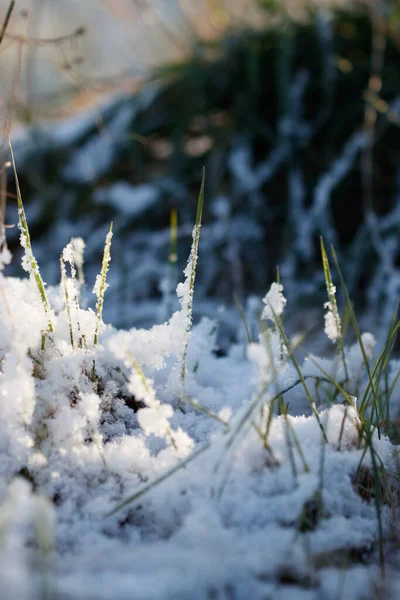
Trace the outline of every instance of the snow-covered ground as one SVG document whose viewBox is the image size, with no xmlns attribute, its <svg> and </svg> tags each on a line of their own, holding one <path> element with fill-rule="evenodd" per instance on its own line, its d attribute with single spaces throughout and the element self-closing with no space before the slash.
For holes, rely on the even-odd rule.
<svg viewBox="0 0 400 600">
<path fill-rule="evenodd" d="M 62 600 L 282 599 L 330 599 L 400 598 L 400 580 L 394 568 L 397 533 L 397 449 L 383 433 L 367 424 L 372 410 L 365 407 L 369 386 L 364 360 L 369 362 L 378 397 L 391 397 L 388 418 L 396 419 L 399 408 L 398 362 L 393 360 L 377 380 L 375 339 L 369 332 L 362 335 L 364 359 L 359 345 L 344 349 L 344 357 L 333 344 L 331 358 L 308 357 L 299 365 L 291 360 L 290 348 L 299 342 L 287 339 L 281 326 L 291 309 L 280 284 L 274 283 L 265 298 L 258 339 L 232 346 L 225 357 L 215 355 L 216 322 L 206 319 L 191 328 L 191 311 L 196 237 L 183 282 L 177 289 L 181 307 L 164 324 L 121 332 L 103 324 L 93 311 L 79 308 L 79 270 L 81 243 L 70 246 L 63 252 L 63 265 L 71 276 L 64 279 L 60 290 L 51 290 L 49 307 L 30 249 L 21 211 L 25 266 L 30 279 L 19 280 L 0 275 L 0 587 L 3 600 L 57 599 Z M 325 329 L 330 340 L 342 339 L 335 307 L 334 291 L 331 287 Z M 94 289 L 100 301 L 106 286 L 101 277 Z M 3 250 L 0 261 L 7 263 L 11 257 Z M 385 580 L 378 559 L 386 563 Z M 98 344 L 94 334 L 100 325 Z"/>
<path fill-rule="evenodd" d="M 222 357 L 217 341 L 221 317 L 210 300 L 195 304 L 197 315 L 208 313 L 197 325 L 191 325 L 195 246 L 174 300 L 168 296 L 166 251 L 155 257 L 158 248 L 168 248 L 170 231 L 166 229 L 149 240 L 147 231 L 138 232 L 138 248 L 123 248 L 126 264 L 139 277 L 128 280 L 114 258 L 105 281 L 108 258 L 98 280 L 84 264 L 85 288 L 81 268 L 82 241 L 77 239 L 62 252 L 60 288 L 43 289 L 26 231 L 22 231 L 23 265 L 30 276 L 23 280 L 7 277 L 8 251 L 0 247 L 0 595 L 5 600 L 121 600 L 292 599 L 317 600 L 400 598 L 400 579 L 395 569 L 398 558 L 398 427 L 400 412 L 399 361 L 380 354 L 382 348 L 371 333 L 362 331 L 362 343 L 341 347 L 342 338 L 333 285 L 329 285 L 325 311 L 326 357 L 304 355 L 298 347 L 307 317 L 276 282 L 263 300 L 251 298 L 245 309 L 248 333 L 238 311 L 229 313 L 230 327 L 237 330 L 236 340 Z M 118 233 L 125 220 L 149 210 L 158 202 L 156 188 L 146 184 L 133 187 L 121 181 L 95 192 L 95 203 L 116 209 L 111 257 L 117 257 Z M 119 330 L 102 322 L 103 291 L 107 318 L 119 323 L 134 321 L 121 311 L 135 310 L 128 288 L 144 279 L 146 270 L 164 282 L 161 306 L 146 300 L 136 307 L 147 317 L 161 314 L 164 321 L 148 329 Z M 89 3 L 43 3 L 44 26 L 51 15 L 63 29 L 51 32 L 60 36 L 94 18 Z M 84 181 L 107 163 L 108 140 L 86 144 L 64 169 L 67 175 Z M 92 39 L 93 71 L 115 67 L 115 55 L 127 58 L 122 50 L 132 38 L 118 35 L 117 30 L 108 33 L 110 47 Z M 58 221 L 38 246 L 39 265 L 71 235 L 78 224 L 63 220 L 64 203 Z M 50 129 L 48 134 L 60 148 L 88 126 L 89 116 Z M 202 238 L 208 250 L 226 234 L 223 198 L 218 204 L 215 224 L 203 226 Z M 105 233 L 88 221 L 78 227 L 88 232 L 88 253 L 103 247 Z M 257 237 L 249 222 L 237 221 L 233 234 Z M 84 306 L 93 285 L 99 314 Z M 29 146 L 22 136 L 16 146 L 17 164 Z M 39 83 L 55 86 L 52 71 Z M 31 205 L 28 221 L 34 223 L 36 206 Z M 124 129 L 124 111 L 114 121 Z M 234 165 L 240 177 L 246 161 Z M 294 323 L 304 321 L 297 337 Z M 103 8 L 95 2 L 101 24 Z"/>
</svg>

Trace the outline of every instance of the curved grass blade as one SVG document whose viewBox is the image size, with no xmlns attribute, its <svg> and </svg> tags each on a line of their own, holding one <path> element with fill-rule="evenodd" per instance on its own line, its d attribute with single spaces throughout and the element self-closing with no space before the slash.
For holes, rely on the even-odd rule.
<svg viewBox="0 0 400 600">
<path fill-rule="evenodd" d="M 239 298 L 237 294 L 233 292 L 233 297 L 243 323 L 246 333 L 248 344 L 251 344 L 252 342 L 251 334 L 247 323 L 243 308 Z"/>
<path fill-rule="evenodd" d="M 41 277 L 38 264 L 33 254 L 28 226 L 24 209 L 15 162 L 13 151 L 10 139 L 8 137 L 8 142 L 10 151 L 12 164 L 15 180 L 16 188 L 19 219 L 19 228 L 21 232 L 21 244 L 25 251 L 26 256 L 29 263 L 29 269 L 35 280 L 45 312 L 48 317 L 48 332 L 52 333 L 54 330 L 50 317 L 51 310 L 45 288 L 45 285 Z"/>
<path fill-rule="evenodd" d="M 169 478 L 175 473 L 183 468 L 210 447 L 211 443 L 206 443 L 195 451 L 184 460 L 180 461 L 179 463 L 159 477 L 150 482 L 135 493 L 120 503 L 113 509 L 104 516 L 108 518 L 134 502 L 158 485 Z"/>
<path fill-rule="evenodd" d="M 65 263 L 63 259 L 62 254 L 60 257 L 60 261 L 61 281 L 64 292 L 69 328 L 70 338 L 70 342 L 73 349 L 74 349 L 74 343 L 73 328 L 71 310 L 71 301 L 69 296 L 67 279 Z"/>
<path fill-rule="evenodd" d="M 324 244 L 322 236 L 320 240 L 322 260 L 325 279 L 327 292 L 329 300 L 329 305 L 334 319 L 337 335 L 337 344 L 342 360 L 345 376 L 345 384 L 349 380 L 347 364 L 345 356 L 343 336 L 341 322 L 337 305 L 335 290 L 336 291 L 332 278 L 329 261 Z"/>
<path fill-rule="evenodd" d="M 376 404 L 377 400 L 377 392 L 375 384 L 361 335 L 350 297 L 349 296 L 345 282 L 341 271 L 336 253 L 334 247 L 331 245 L 331 250 L 333 258 L 340 280 L 341 284 L 350 313 L 350 317 L 357 340 L 367 372 L 370 386 L 373 396 L 373 404 Z M 360 405 L 360 409 L 365 408 Z M 380 435 L 379 429 L 378 425 L 378 432 Z"/>
<path fill-rule="evenodd" d="M 306 382 L 303 374 L 296 358 L 291 347 L 288 339 L 284 330 L 281 322 L 279 318 L 276 314 L 272 306 L 270 305 L 271 310 L 277 327 L 279 331 L 282 341 L 286 348 L 289 356 L 297 373 L 302 384 L 312 411 L 317 421 L 323 436 L 325 442 L 328 443 L 328 440 L 323 426 L 318 413 L 316 406 Z"/>
</svg>

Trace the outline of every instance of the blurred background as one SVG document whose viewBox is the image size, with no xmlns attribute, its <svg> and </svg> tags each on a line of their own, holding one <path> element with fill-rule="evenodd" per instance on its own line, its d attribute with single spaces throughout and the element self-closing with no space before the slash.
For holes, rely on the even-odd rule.
<svg viewBox="0 0 400 600">
<path fill-rule="evenodd" d="M 100 268 L 104 239 L 111 220 L 115 226 L 104 318 L 119 327 L 147 326 L 166 319 L 177 306 L 174 291 L 188 257 L 203 164 L 206 169 L 205 209 L 195 301 L 195 314 L 219 318 L 224 341 L 236 339 L 238 319 L 233 293 L 241 300 L 250 326 L 256 328 L 260 305 L 256 298 L 264 295 L 279 269 L 297 327 L 308 329 L 321 315 L 326 293 L 318 243 L 322 234 L 326 245 L 334 244 L 352 299 L 373 327 L 384 333 L 396 309 L 400 284 L 400 3 L 393 0 L 84 0 L 0 0 L 0 23 L 7 23 L 0 45 L 2 163 L 8 159 L 6 136 L 10 130 L 33 246 L 45 280 L 50 285 L 59 283 L 59 254 L 73 236 L 85 240 L 86 298 L 90 305 L 95 276 Z M 8 168 L 3 190 L 7 242 L 14 256 L 6 274 L 21 276 L 14 180 Z"/>
</svg>

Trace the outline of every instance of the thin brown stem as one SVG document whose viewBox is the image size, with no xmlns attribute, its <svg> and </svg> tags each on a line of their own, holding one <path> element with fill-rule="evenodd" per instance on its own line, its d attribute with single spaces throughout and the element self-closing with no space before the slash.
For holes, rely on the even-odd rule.
<svg viewBox="0 0 400 600">
<path fill-rule="evenodd" d="M 11 17 L 15 4 L 15 0 L 11 0 L 1 29 L 0 32 L 0 46 L 4 38 L 5 34 L 5 33 L 9 24 Z"/>
</svg>

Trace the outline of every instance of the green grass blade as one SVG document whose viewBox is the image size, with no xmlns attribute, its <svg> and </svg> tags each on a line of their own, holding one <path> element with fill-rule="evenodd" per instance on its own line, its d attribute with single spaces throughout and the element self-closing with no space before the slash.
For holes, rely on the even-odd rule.
<svg viewBox="0 0 400 600">
<path fill-rule="evenodd" d="M 372 399 L 373 409 L 371 419 L 376 411 L 378 421 L 381 417 L 380 416 L 379 406 L 377 401 L 378 397 L 379 386 L 382 376 L 386 371 L 394 346 L 400 325 L 400 320 L 388 335 L 387 340 L 372 370 L 372 379 L 375 384 L 376 393 L 375 395 L 369 380 L 364 393 L 359 409 L 361 414 L 364 414 L 370 404 L 370 399 L 372 394 Z M 390 398 L 390 389 L 385 402 L 388 403 Z M 375 397 L 376 398 L 375 407 L 374 405 Z"/>
<path fill-rule="evenodd" d="M 236 293 L 233 293 L 233 297 L 236 305 L 238 309 L 240 315 L 245 328 L 248 344 L 252 344 L 252 340 L 249 328 L 246 319 L 243 308 L 239 299 L 239 298 Z"/>
<path fill-rule="evenodd" d="M 69 326 L 70 340 L 72 348 L 74 348 L 74 341 L 72 320 L 71 311 L 71 304 L 68 291 L 67 279 L 65 263 L 61 255 L 60 257 L 60 264 L 61 278 L 61 282 L 64 292 L 67 314 Z"/>
<path fill-rule="evenodd" d="M 81 288 L 84 284 L 83 267 L 83 251 L 84 245 L 82 239 L 77 251 L 77 249 L 73 243 L 78 242 L 72 238 L 69 245 L 71 250 L 68 257 L 69 261 L 73 292 L 73 300 L 75 305 L 76 317 L 76 326 L 78 334 L 78 343 L 79 349 L 86 345 L 85 336 L 81 334 L 81 330 L 79 316 L 80 307 L 79 304 L 79 293 Z M 76 277 L 75 258 L 78 258 L 78 274 L 79 288 L 78 286 Z"/>
<path fill-rule="evenodd" d="M 324 376 L 337 390 L 344 398 L 349 405 L 352 406 L 354 405 L 351 399 L 349 394 L 345 391 L 341 384 L 324 369 L 313 356 L 303 349 L 302 351 L 307 357 L 321 372 Z"/>
<path fill-rule="evenodd" d="M 302 447 L 293 427 L 293 426 L 290 420 L 290 416 L 287 409 L 284 406 L 283 400 L 281 400 L 281 411 L 284 416 L 288 431 L 292 438 L 295 446 L 303 464 L 304 472 L 310 472 L 310 468 L 306 460 Z"/>
<path fill-rule="evenodd" d="M 322 236 L 320 240 L 322 260 L 327 292 L 329 300 L 329 305 L 333 315 L 337 334 L 337 340 L 336 340 L 341 357 L 345 374 L 345 382 L 347 383 L 349 379 L 346 359 L 345 356 L 343 336 L 341 323 L 336 298 L 336 290 L 332 279 L 329 261 L 324 244 Z"/>
<path fill-rule="evenodd" d="M 377 392 L 370 367 L 368 359 L 362 339 L 352 304 L 339 264 L 335 250 L 333 246 L 331 246 L 332 255 L 340 280 L 343 291 L 345 295 L 347 305 L 349 309 L 350 317 L 353 327 L 360 349 L 366 369 L 368 376 L 370 386 L 373 394 L 374 402 L 376 402 Z M 379 433 L 379 427 L 378 430 Z"/>
</svg>

